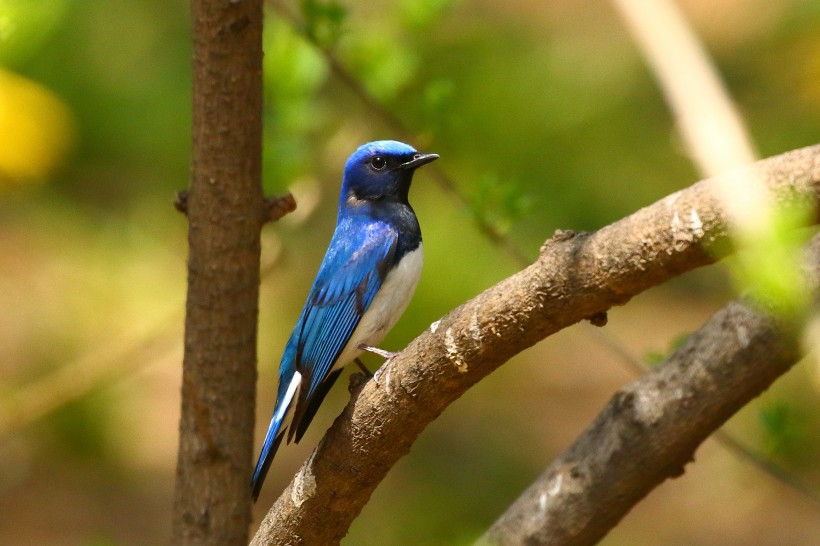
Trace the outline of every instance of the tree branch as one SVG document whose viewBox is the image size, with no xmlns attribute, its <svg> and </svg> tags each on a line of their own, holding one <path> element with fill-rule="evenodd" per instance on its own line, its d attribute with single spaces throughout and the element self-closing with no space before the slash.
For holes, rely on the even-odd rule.
<svg viewBox="0 0 820 546">
<path fill-rule="evenodd" d="M 263 202 L 261 182 L 262 88 L 262 0 L 191 0 L 194 45 L 192 177 L 184 204 L 189 218 L 189 252 L 179 449 L 173 512 L 172 540 L 173 544 L 228 545 L 246 544 L 251 513 L 248 483 L 252 452 L 256 367 L 256 350 L 261 226 L 269 215 Z"/>
<path fill-rule="evenodd" d="M 739 301 L 733 301 L 717 313 L 661 366 L 616 393 L 592 424 L 506 511 L 490 528 L 478 544 L 498 546 L 523 544 L 575 546 L 596 544 L 640 500 L 664 480 L 682 475 L 686 464 L 694 459 L 694 450 L 730 417 L 769 386 L 798 360 L 800 352 L 796 336 L 764 314 Z"/>
<path fill-rule="evenodd" d="M 623 304 L 636 294 L 692 269 L 712 263 L 729 250 L 726 210 L 716 197 L 719 179 L 708 179 L 671 195 L 595 233 L 559 232 L 543 245 L 538 261 L 451 312 L 419 336 L 382 372 L 380 385 L 369 381 L 353 398 L 265 518 L 251 544 L 337 544 L 381 480 L 400 457 L 407 453 L 418 434 L 454 400 L 512 356 L 565 327 L 587 318 L 601 319 L 610 307 Z M 764 160 L 741 170 L 746 176 L 757 176 L 785 205 L 798 196 L 817 202 L 820 197 L 820 146 L 813 146 Z"/>
</svg>

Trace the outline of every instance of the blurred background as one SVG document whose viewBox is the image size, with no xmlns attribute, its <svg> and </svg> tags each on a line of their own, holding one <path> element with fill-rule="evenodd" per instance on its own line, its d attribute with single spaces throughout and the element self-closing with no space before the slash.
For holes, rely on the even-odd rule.
<svg viewBox="0 0 820 546">
<path fill-rule="evenodd" d="M 176 0 L 1 0 L 0 5 L 0 544 L 137 545 L 168 542 L 177 441 L 186 265 L 186 220 L 171 204 L 176 192 L 187 186 L 190 155 L 190 28 L 187 2 Z M 452 180 L 467 205 L 446 193 L 427 170 L 419 171 L 410 196 L 425 235 L 425 269 L 414 302 L 382 347 L 398 350 L 447 311 L 522 267 L 475 226 L 488 225 L 530 260 L 555 229 L 594 230 L 697 180 L 700 172 L 685 154 L 672 115 L 619 14 L 610 3 L 573 0 L 418 0 L 347 2 L 270 3 L 265 38 L 265 192 L 293 191 L 299 210 L 263 231 L 257 439 L 263 434 L 272 408 L 279 357 L 332 233 L 341 169 L 346 156 L 364 141 L 402 136 L 382 120 L 385 111 L 400 119 L 418 148 L 442 155 L 436 165 Z M 378 489 L 343 543 L 350 545 L 470 545 L 529 483 L 583 430 L 617 388 L 637 377 L 632 367 L 584 324 L 566 330 L 518 356 L 464 396 L 431 425 Z M 816 494 L 813 501 L 712 439 L 704 443 L 682 477 L 658 487 L 602 543 L 607 545 L 820 544 L 820 366 L 808 359 L 727 424 L 727 432 Z M 762 157 L 820 142 L 820 4 L 812 0 L 680 0 L 679 5 L 721 72 Z M 725 265 L 716 265 L 652 290 L 611 312 L 606 330 L 638 363 L 655 363 L 733 296 Z M 340 380 L 300 445 L 281 450 L 255 508 L 257 523 L 344 405 L 349 394 Z M 321 50 L 326 48 L 367 94 L 367 101 L 334 70 Z"/>
</svg>

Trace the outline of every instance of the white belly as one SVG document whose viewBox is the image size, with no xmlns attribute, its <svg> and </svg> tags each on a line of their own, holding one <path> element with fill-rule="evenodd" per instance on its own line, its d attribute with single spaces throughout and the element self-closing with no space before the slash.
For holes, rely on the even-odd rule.
<svg viewBox="0 0 820 546">
<path fill-rule="evenodd" d="M 399 319 L 407 307 L 417 286 L 421 272 L 423 260 L 423 250 L 420 242 L 417 249 L 405 255 L 396 268 L 389 272 L 367 311 L 366 311 L 353 334 L 332 369 L 338 369 L 353 361 L 362 351 L 357 347 L 361 344 L 372 346 L 377 346 Z"/>
</svg>

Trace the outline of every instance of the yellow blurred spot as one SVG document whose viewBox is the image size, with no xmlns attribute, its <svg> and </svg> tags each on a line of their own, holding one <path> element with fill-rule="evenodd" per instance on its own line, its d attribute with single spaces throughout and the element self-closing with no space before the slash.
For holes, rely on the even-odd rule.
<svg viewBox="0 0 820 546">
<path fill-rule="evenodd" d="M 48 89 L 28 79 L 0 69 L 0 187 L 35 182 L 48 177 L 60 164 L 71 148 L 74 140 L 74 126 L 71 113 L 62 101 Z"/>
</svg>

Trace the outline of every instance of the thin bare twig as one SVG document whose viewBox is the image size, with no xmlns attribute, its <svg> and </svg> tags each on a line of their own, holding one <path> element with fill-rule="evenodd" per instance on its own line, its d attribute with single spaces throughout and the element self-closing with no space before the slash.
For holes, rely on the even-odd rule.
<svg viewBox="0 0 820 546">
<path fill-rule="evenodd" d="M 678 128 L 694 162 L 704 176 L 714 176 L 735 167 L 751 163 L 757 156 L 745 125 L 708 54 L 675 3 L 670 0 L 612 0 L 622 15 L 632 35 L 651 68 L 678 123 Z"/>
</svg>

